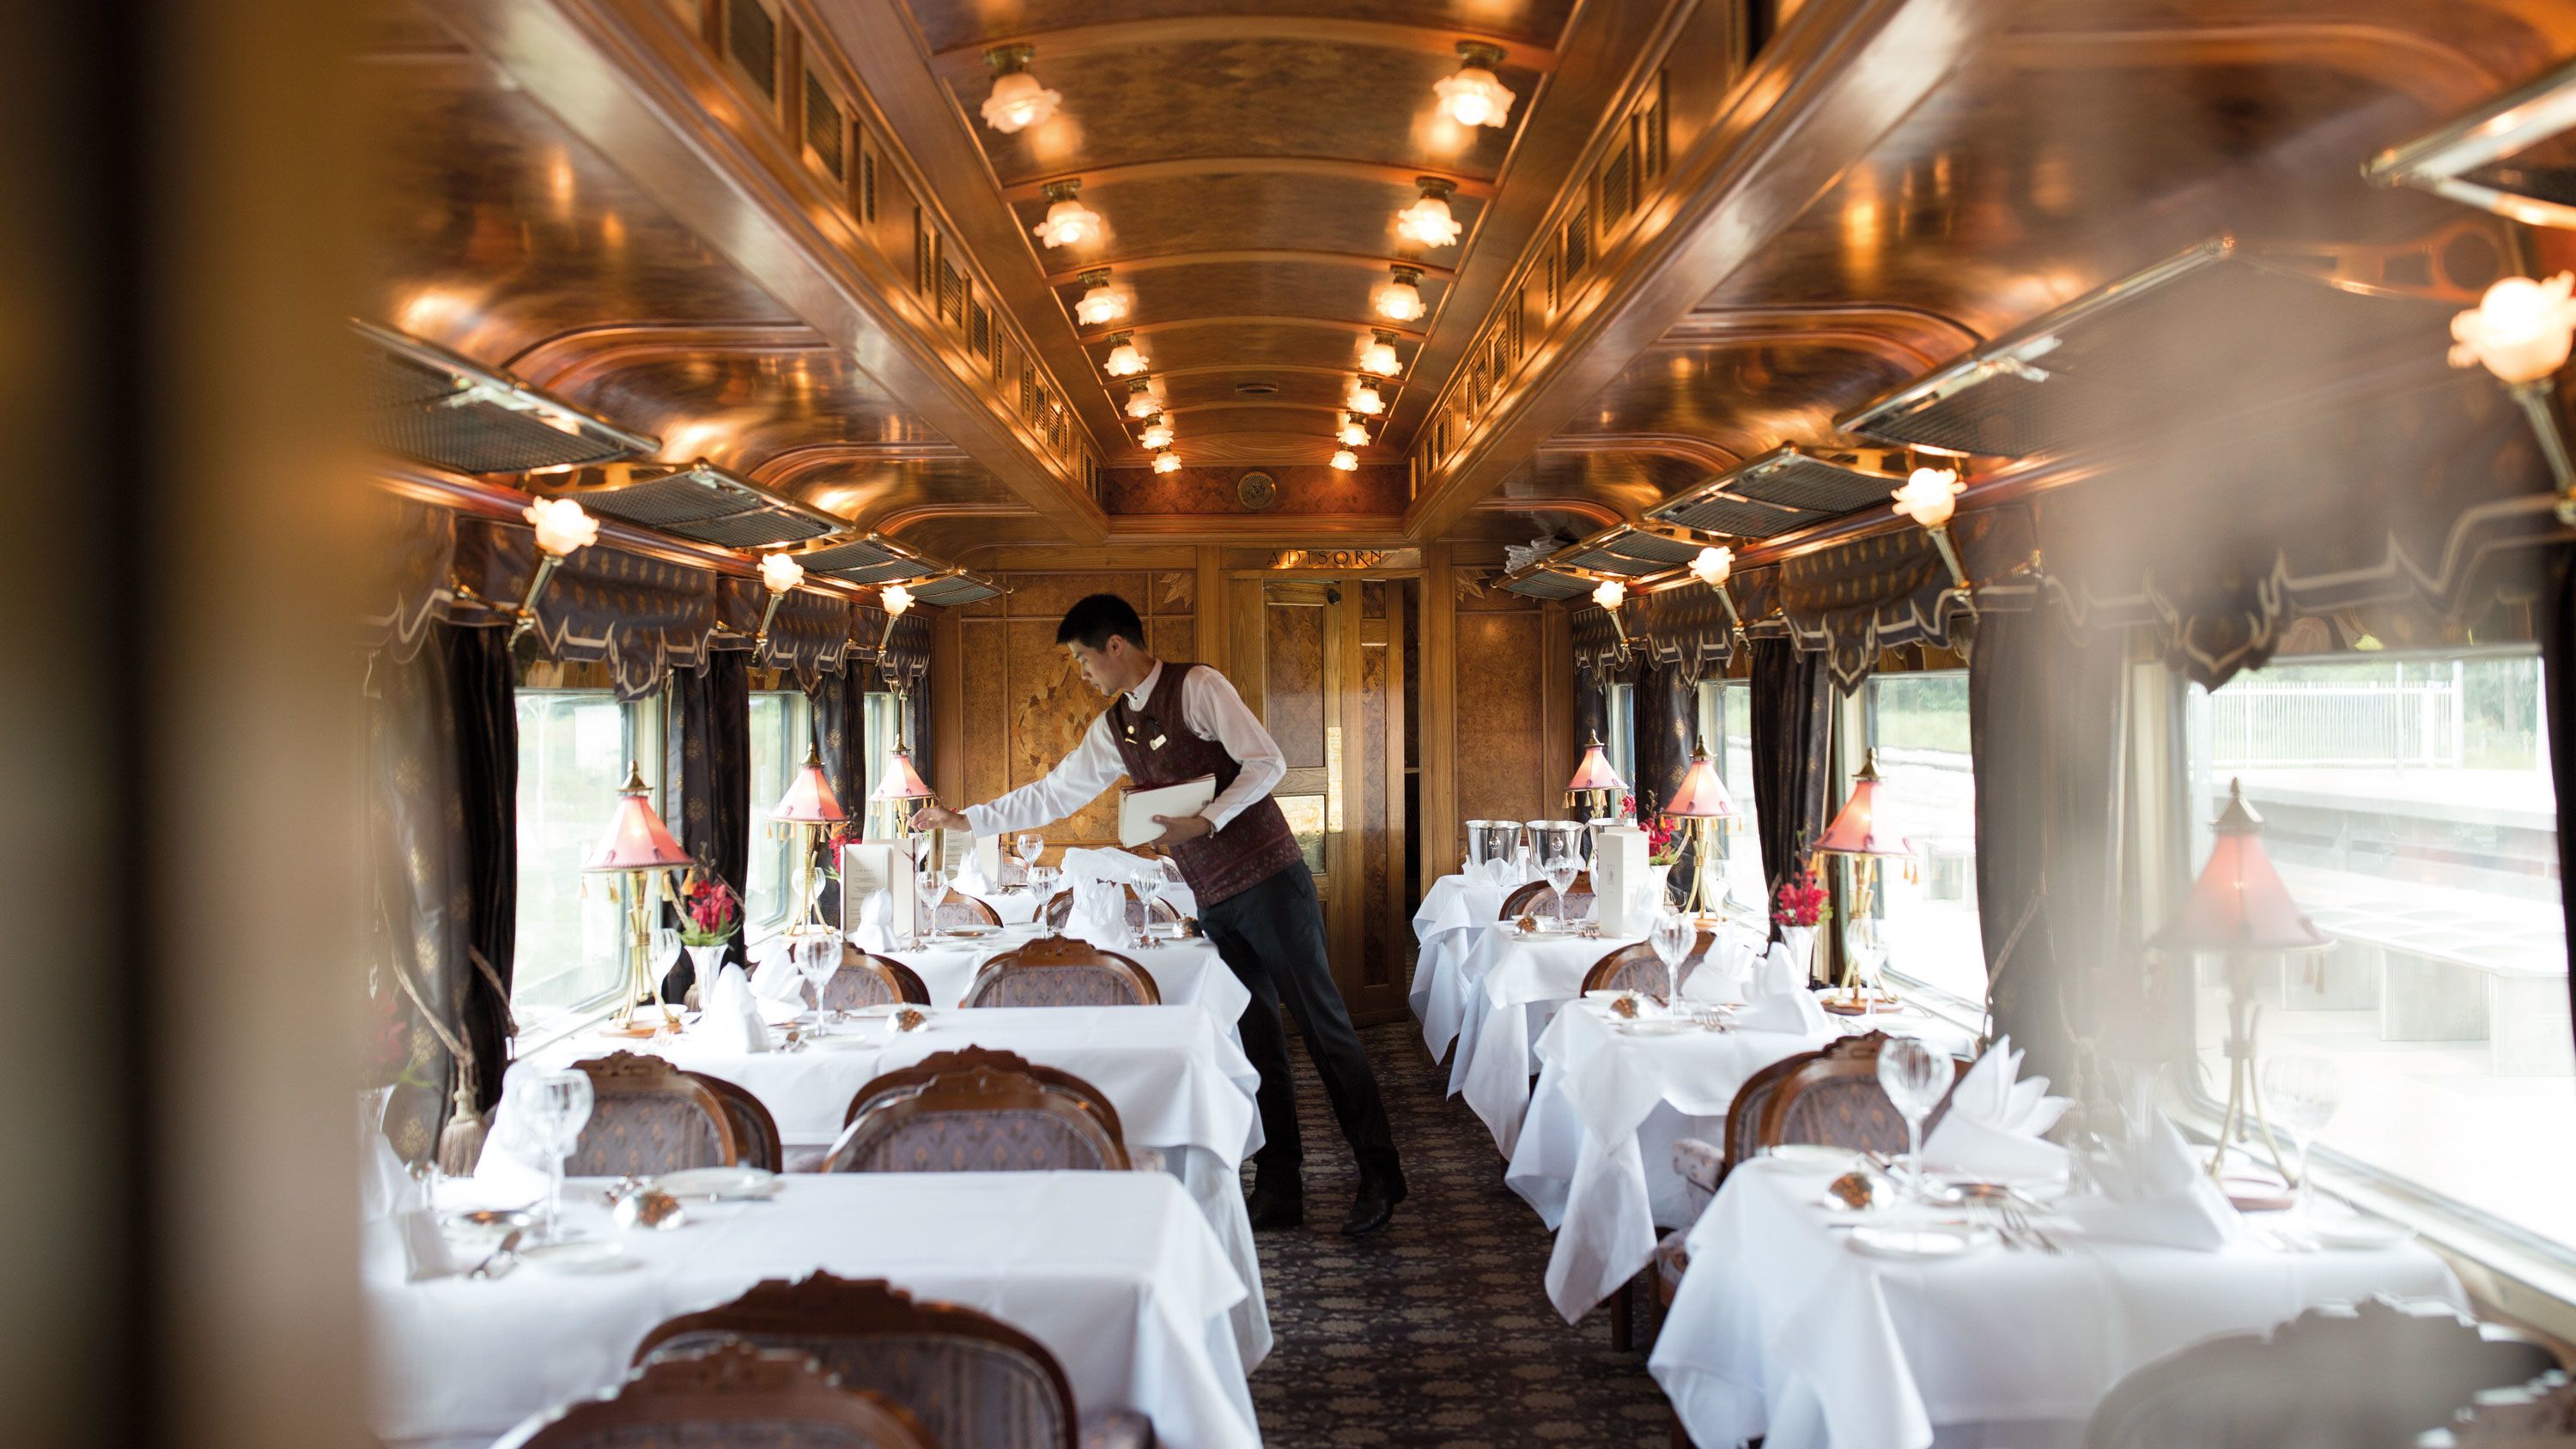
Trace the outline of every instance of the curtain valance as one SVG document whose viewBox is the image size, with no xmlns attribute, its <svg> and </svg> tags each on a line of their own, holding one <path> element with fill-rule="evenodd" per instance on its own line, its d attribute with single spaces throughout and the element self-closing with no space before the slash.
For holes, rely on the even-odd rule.
<svg viewBox="0 0 2576 1449">
<path fill-rule="evenodd" d="M 432 633 L 432 625 L 447 612 L 452 598 L 451 576 L 456 548 L 456 514 L 451 510 L 402 498 L 387 498 L 373 520 L 375 554 L 384 564 L 382 577 L 389 592 L 383 598 L 383 611 L 361 619 L 363 647 L 389 651 L 395 663 L 409 664 Z"/>
<path fill-rule="evenodd" d="M 620 701 L 629 701 L 652 694 L 671 667 L 696 667 L 703 662 L 717 618 L 718 576 L 704 570 L 597 545 L 577 551 L 563 561 L 537 602 L 534 635 L 549 658 L 608 664 Z M 459 520 L 456 575 L 472 596 L 459 595 L 450 613 L 459 624 L 499 624 L 508 621 L 535 567 L 537 552 L 530 529 L 494 520 Z"/>
<path fill-rule="evenodd" d="M 884 647 L 872 656 L 889 688 L 915 692 L 929 669 L 931 642 L 930 620 L 916 609 L 897 618 L 891 631 L 885 631 L 884 612 L 860 604 L 854 611 L 869 639 L 884 635 Z"/>
<path fill-rule="evenodd" d="M 804 691 L 814 692 L 827 676 L 839 674 L 853 656 L 855 607 L 848 599 L 800 589 L 785 596 L 772 623 L 759 662 L 768 667 L 791 671 Z"/>
</svg>

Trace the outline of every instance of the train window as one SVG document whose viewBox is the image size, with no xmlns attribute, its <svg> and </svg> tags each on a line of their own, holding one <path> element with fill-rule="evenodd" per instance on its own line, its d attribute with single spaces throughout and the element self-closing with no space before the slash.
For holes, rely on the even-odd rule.
<svg viewBox="0 0 2576 1449">
<path fill-rule="evenodd" d="M 2576 1243 L 2576 1164 L 2531 1147 L 2576 1129 L 2564 930 L 2540 662 L 2532 651 L 2487 650 L 2436 654 L 2375 654 L 2283 661 L 2239 675 L 2217 691 L 2188 690 L 2182 718 L 2187 769 L 2178 786 L 2192 846 L 2179 868 L 2195 871 L 2209 849 L 2209 826 L 2236 778 L 2264 822 L 2266 847 L 2293 899 L 2335 942 L 2323 952 L 2259 965 L 2260 1053 L 2321 1055 L 2338 1065 L 2342 1098 L 2320 1141 L 2347 1171 L 2429 1187 L 2471 1211 L 2559 1244 Z M 2222 967 L 2202 961 L 2193 1011 L 2202 1080 L 2224 1083 Z"/>
<path fill-rule="evenodd" d="M 1861 704 L 1866 735 L 1886 787 L 1880 793 L 1884 825 L 1911 842 L 1913 859 L 1880 861 L 1872 917 L 1886 948 L 1887 972 L 1920 988 L 1981 1010 L 1987 983 L 1975 880 L 1975 791 L 1971 757 L 1967 674 L 1963 669 L 1874 675 L 1863 688 Z M 1848 795 L 1847 778 L 1835 801 Z"/>
<path fill-rule="evenodd" d="M 656 784 L 662 751 L 659 700 L 621 707 L 609 689 L 519 689 L 516 694 L 518 735 L 516 940 L 511 1005 L 523 1032 L 541 1030 L 549 1020 L 574 1017 L 608 1003 L 622 981 L 627 947 L 626 916 L 606 880 L 588 881 L 580 867 L 596 846 L 630 759 Z"/>
<path fill-rule="evenodd" d="M 812 741 L 810 700 L 799 689 L 752 692 L 749 705 L 750 854 L 745 888 L 745 918 L 755 935 L 782 924 L 788 912 L 787 885 L 791 877 L 793 842 L 783 834 L 773 839 L 767 824 L 769 813 L 787 790 Z"/>
<path fill-rule="evenodd" d="M 870 798 L 883 779 L 888 757 L 895 744 L 899 716 L 897 695 L 886 691 L 866 693 L 863 709 L 865 746 L 863 752 L 865 788 L 862 799 Z M 876 818 L 881 812 L 875 807 L 869 807 L 869 835 L 882 834 L 888 822 Z"/>
<path fill-rule="evenodd" d="M 1611 684 L 1606 691 L 1605 752 L 1615 772 L 1622 780 L 1635 781 L 1635 762 L 1634 685 Z"/>
<path fill-rule="evenodd" d="M 1751 703 L 1749 682 L 1742 680 L 1708 680 L 1699 685 L 1697 728 L 1699 737 L 1738 809 L 1741 823 L 1720 842 L 1726 864 L 1725 883 L 1730 898 L 1758 910 L 1766 897 L 1766 876 L 1760 852 L 1750 733 Z"/>
</svg>

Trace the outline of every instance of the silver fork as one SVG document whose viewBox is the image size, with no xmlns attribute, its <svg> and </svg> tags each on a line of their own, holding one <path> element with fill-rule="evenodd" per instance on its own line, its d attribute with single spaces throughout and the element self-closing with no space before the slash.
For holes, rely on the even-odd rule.
<svg viewBox="0 0 2576 1449">
<path fill-rule="evenodd" d="M 2062 1251 L 2053 1241 L 2033 1226 L 2026 1213 L 2018 1206 L 2008 1200 L 1999 1205 L 1999 1214 L 2008 1233 L 2024 1240 L 2026 1245 L 2030 1245 L 2052 1254 Z"/>
<path fill-rule="evenodd" d="M 465 1273 L 467 1279 L 490 1279 L 505 1275 L 515 1264 L 515 1254 L 525 1230 L 513 1229 L 501 1241 L 491 1254 Z M 500 1263 L 505 1258 L 511 1259 L 510 1263 Z"/>
</svg>

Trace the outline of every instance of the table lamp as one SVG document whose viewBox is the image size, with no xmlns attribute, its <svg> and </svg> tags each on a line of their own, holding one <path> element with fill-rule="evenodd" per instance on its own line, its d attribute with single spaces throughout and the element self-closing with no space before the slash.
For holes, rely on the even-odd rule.
<svg viewBox="0 0 2576 1449">
<path fill-rule="evenodd" d="M 1875 749 L 1866 752 L 1863 768 L 1853 782 L 1852 794 L 1811 849 L 1811 855 L 1839 857 L 1847 862 L 1848 885 L 1842 893 L 1846 930 L 1875 929 L 1861 925 L 1873 907 L 1879 859 L 1891 858 L 1913 859 L 1914 849 L 1905 838 L 1876 829 L 1877 795 L 1883 783 L 1875 769 Z M 1845 972 L 1848 996 L 1823 1002 L 1826 1009 L 1844 1015 L 1862 1015 L 1871 1009 L 1872 997 L 1863 992 L 1857 962 L 1847 951 Z"/>
<path fill-rule="evenodd" d="M 1693 839 L 1693 872 L 1682 910 L 1698 912 L 1704 925 L 1712 923 L 1713 905 L 1705 884 L 1712 856 L 1718 853 L 1712 842 L 1734 827 L 1741 813 L 1705 751 L 1704 741 L 1695 741 L 1692 757 L 1671 801 L 1666 804 L 1662 813 L 1669 818 L 1682 818 Z"/>
<path fill-rule="evenodd" d="M 694 867 L 697 863 L 673 837 L 651 804 L 651 787 L 642 781 L 637 763 L 630 760 L 629 777 L 619 791 L 619 801 L 602 842 L 581 868 L 586 873 L 616 873 L 626 876 L 625 891 L 631 936 L 626 987 L 611 1029 L 618 1034 L 644 1036 L 679 1024 L 650 974 L 650 899 L 652 879 L 659 875 L 664 899 L 670 898 L 670 873 Z M 661 1013 L 661 1023 L 639 1026 L 635 1020 L 638 1004 L 649 999 Z"/>
<path fill-rule="evenodd" d="M 820 764 L 818 748 L 810 742 L 808 756 L 771 813 L 771 819 L 797 839 L 797 930 L 809 925 L 827 932 L 831 928 L 821 920 L 814 878 L 815 843 L 807 831 L 827 831 L 848 819 Z"/>
<path fill-rule="evenodd" d="M 2286 1182 L 2291 1179 L 2262 1107 L 2255 1071 L 2259 1003 L 2253 998 L 2252 961 L 2261 956 L 2326 947 L 2332 939 L 2312 924 L 2291 899 L 2262 842 L 2263 820 L 2246 802 L 2240 780 L 2231 780 L 2229 801 L 2212 823 L 2213 847 L 2188 898 L 2170 922 L 2150 943 L 2161 948 L 2218 953 L 2228 959 L 2229 1023 L 2225 1049 L 2229 1064 L 2229 1089 L 2209 1172 L 2217 1177 L 2230 1143 L 2252 1123 Z"/>
<path fill-rule="evenodd" d="M 1607 759 L 1604 744 L 1595 731 L 1567 788 L 1568 796 L 1591 794 L 1596 798 L 1591 802 L 1594 819 L 1609 815 L 1612 795 L 1628 788 Z"/>
<path fill-rule="evenodd" d="M 885 805 L 893 818 L 893 835 L 902 836 L 910 833 L 910 813 L 905 807 L 906 802 L 931 798 L 933 792 L 921 779 L 911 761 L 898 722 L 896 737 L 883 777 L 870 796 L 872 804 Z"/>
</svg>

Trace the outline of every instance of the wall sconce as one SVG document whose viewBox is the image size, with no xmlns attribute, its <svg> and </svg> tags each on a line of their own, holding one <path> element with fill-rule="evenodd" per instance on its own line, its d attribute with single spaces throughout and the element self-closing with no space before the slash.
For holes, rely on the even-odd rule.
<svg viewBox="0 0 2576 1449">
<path fill-rule="evenodd" d="M 996 46 L 984 56 L 995 77 L 990 92 L 980 108 L 983 120 L 998 133 L 1011 134 L 1056 116 L 1062 99 L 1059 92 L 1043 87 L 1027 69 L 1035 50 L 1027 45 Z"/>
<path fill-rule="evenodd" d="M 1749 647 L 1749 640 L 1736 604 L 1727 585 L 1732 571 L 1732 549 L 1726 546 L 1708 546 L 1701 549 L 1689 566 L 1689 570 L 1697 579 L 1716 593 L 1730 621 L 1733 636 L 1738 646 Z"/>
<path fill-rule="evenodd" d="M 1130 311 L 1129 300 L 1124 291 L 1111 285 L 1108 268 L 1084 271 L 1079 278 L 1086 291 L 1075 305 L 1076 322 L 1085 326 L 1099 326 L 1116 322 L 1126 317 Z"/>
<path fill-rule="evenodd" d="M 1378 315 L 1394 322 L 1412 322 L 1424 316 L 1427 309 L 1419 288 L 1422 273 L 1420 268 L 1400 264 L 1391 267 L 1391 279 L 1379 286 L 1373 299 L 1373 308 Z"/>
<path fill-rule="evenodd" d="M 1617 640 L 1617 658 L 1622 667 L 1628 663 L 1631 655 L 1631 648 L 1621 615 L 1626 595 L 1626 585 L 1619 580 L 1603 580 L 1592 593 L 1592 601 L 1607 613 L 1613 625 Z"/>
<path fill-rule="evenodd" d="M 1155 417 L 1162 412 L 1161 401 L 1152 393 L 1148 379 L 1138 378 L 1130 381 L 1125 410 L 1129 417 L 1140 421 Z"/>
<path fill-rule="evenodd" d="M 1364 350 L 1359 364 L 1361 371 L 1375 376 L 1390 378 L 1397 376 L 1403 370 L 1394 346 L 1396 338 L 1393 333 L 1380 330 Z"/>
<path fill-rule="evenodd" d="M 1364 425 L 1354 416 L 1346 413 L 1337 431 L 1337 441 L 1349 447 L 1365 446 L 1369 441 L 1369 436 Z"/>
<path fill-rule="evenodd" d="M 908 589 L 900 584 L 889 584 L 880 589 L 880 601 L 886 615 L 886 624 L 881 634 L 878 650 L 881 659 L 897 621 L 912 605 L 913 599 Z"/>
<path fill-rule="evenodd" d="M 1347 472 L 1355 471 L 1358 464 L 1357 454 L 1348 447 L 1336 450 L 1331 456 L 1329 464 L 1334 470 Z"/>
<path fill-rule="evenodd" d="M 1361 379 L 1354 379 L 1346 391 L 1345 403 L 1349 411 L 1364 416 L 1374 417 L 1382 414 L 1385 409 L 1385 401 L 1382 394 L 1376 387 Z"/>
<path fill-rule="evenodd" d="M 1077 200 L 1080 181 L 1069 179 L 1046 184 L 1042 194 L 1052 203 L 1041 223 L 1032 229 L 1048 249 L 1098 242 L 1103 229 L 1103 218 Z"/>
<path fill-rule="evenodd" d="M 1516 94 L 1501 84 L 1491 68 L 1503 63 L 1507 55 L 1501 48 L 1484 42 L 1462 41 L 1456 47 L 1463 63 L 1459 71 L 1434 83 L 1440 111 L 1461 126 L 1506 126 L 1509 112 Z"/>
<path fill-rule="evenodd" d="M 2454 343 L 2448 359 L 2455 368 L 2482 365 L 2503 383 L 2527 416 L 2559 487 L 2558 517 L 2576 527 L 2576 471 L 2554 403 L 2554 374 L 2567 363 L 2576 334 L 2576 274 L 2561 273 L 2544 282 L 2520 277 L 2502 278 L 2487 288 L 2478 307 L 2454 315 L 2451 327 Z"/>
<path fill-rule="evenodd" d="M 1149 450 L 1161 451 L 1169 448 L 1175 439 L 1174 430 L 1165 418 L 1157 415 L 1145 428 L 1140 437 L 1140 445 Z"/>
<path fill-rule="evenodd" d="M 1940 554 L 1951 573 L 1955 591 L 1973 606 L 1972 587 L 1946 526 L 1955 511 L 1955 499 L 1965 486 L 1955 471 L 1947 468 L 1916 468 L 1905 484 L 1892 493 L 1895 513 L 1909 517 L 1930 533 Z"/>
<path fill-rule="evenodd" d="M 1167 450 L 1158 453 L 1153 462 L 1153 471 L 1158 474 L 1168 474 L 1178 471 L 1183 464 L 1176 454 Z"/>
<path fill-rule="evenodd" d="M 538 499 L 533 500 L 523 511 L 523 517 L 532 525 L 539 554 L 534 572 L 516 614 L 511 637 L 512 641 L 533 629 L 537 621 L 535 605 L 563 558 L 598 541 L 599 523 L 574 499 Z"/>
<path fill-rule="evenodd" d="M 1144 373 L 1148 366 L 1147 360 L 1134 344 L 1129 334 L 1121 333 L 1109 338 L 1112 347 L 1102 367 L 1109 376 L 1117 378 L 1135 377 Z"/>
<path fill-rule="evenodd" d="M 754 638 L 755 651 L 765 647 L 771 625 L 785 595 L 801 585 L 806 570 L 795 559 L 783 553 L 770 553 L 762 557 L 760 568 L 761 578 L 770 593 L 759 629 Z"/>
<path fill-rule="evenodd" d="M 1442 248 L 1455 244 L 1464 229 L 1455 219 L 1448 198 L 1456 189 L 1453 182 L 1441 177 L 1423 176 L 1416 179 L 1422 193 L 1418 200 L 1396 214 L 1396 229 L 1400 238 L 1426 249 Z"/>
</svg>

